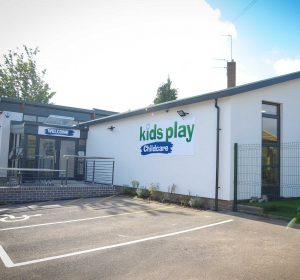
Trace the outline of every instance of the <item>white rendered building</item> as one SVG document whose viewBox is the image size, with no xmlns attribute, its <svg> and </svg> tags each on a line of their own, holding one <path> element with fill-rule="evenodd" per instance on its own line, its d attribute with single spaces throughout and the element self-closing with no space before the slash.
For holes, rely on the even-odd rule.
<svg viewBox="0 0 300 280">
<path fill-rule="evenodd" d="M 82 125 L 89 126 L 87 142 L 87 155 L 115 157 L 115 176 L 114 181 L 116 185 L 130 185 L 132 180 L 137 180 L 146 187 L 153 183 L 159 185 L 161 191 L 168 191 L 169 186 L 173 184 L 177 185 L 176 192 L 180 194 L 188 194 L 230 202 L 234 197 L 234 143 L 256 145 L 260 147 L 258 159 L 252 169 L 250 164 L 249 174 L 255 174 L 256 178 L 255 189 L 251 195 L 285 196 L 282 189 L 285 178 L 283 173 L 289 171 L 281 167 L 281 143 L 300 143 L 300 130 L 298 126 L 300 119 L 299 107 L 300 101 L 300 71 L 290 74 L 206 94 L 169 102 L 86 122 Z M 300 179 L 292 174 L 293 186 L 297 188 L 300 184 Z M 292 196 L 300 196 L 299 187 Z"/>
</svg>

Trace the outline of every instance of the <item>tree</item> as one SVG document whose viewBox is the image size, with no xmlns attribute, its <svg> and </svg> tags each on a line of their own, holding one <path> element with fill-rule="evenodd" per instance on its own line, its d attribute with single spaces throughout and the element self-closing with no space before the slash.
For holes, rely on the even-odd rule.
<svg viewBox="0 0 300 280">
<path fill-rule="evenodd" d="M 154 104 L 158 104 L 169 101 L 178 99 L 177 98 L 177 89 L 171 88 L 171 83 L 170 77 L 168 77 L 167 82 L 162 84 L 159 88 L 158 88 L 156 97 L 154 100 Z"/>
<path fill-rule="evenodd" d="M 24 51 L 20 52 L 9 50 L 8 54 L 3 55 L 3 63 L 0 63 L 0 97 L 11 97 L 29 101 L 33 101 L 41 103 L 49 103 L 50 100 L 55 94 L 44 80 L 46 69 L 39 72 L 37 68 L 35 56 L 39 53 L 39 48 L 32 49 L 23 45 Z"/>
</svg>

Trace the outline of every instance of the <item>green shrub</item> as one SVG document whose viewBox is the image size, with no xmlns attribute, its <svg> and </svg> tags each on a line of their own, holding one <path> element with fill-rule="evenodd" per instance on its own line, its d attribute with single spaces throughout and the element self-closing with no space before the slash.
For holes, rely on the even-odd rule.
<svg viewBox="0 0 300 280">
<path fill-rule="evenodd" d="M 265 213 L 270 212 L 287 213 L 291 215 L 296 215 L 297 213 L 297 211 L 295 207 L 291 205 L 283 205 L 274 203 L 270 203 L 263 206 L 263 209 Z"/>
<path fill-rule="evenodd" d="M 151 185 L 150 183 L 149 189 L 149 193 L 150 199 L 160 201 L 161 199 L 161 192 L 159 192 L 159 187 L 157 183 L 156 185 L 152 183 Z"/>
<path fill-rule="evenodd" d="M 172 185 L 168 187 L 168 194 L 166 196 L 166 200 L 174 203 L 179 203 L 180 201 L 180 200 L 176 194 L 177 185 L 173 183 Z"/>
<path fill-rule="evenodd" d="M 189 204 L 191 207 L 196 208 L 202 208 L 206 209 L 207 207 L 207 203 L 206 199 L 198 197 L 194 197 L 190 199 Z"/>
<path fill-rule="evenodd" d="M 132 197 L 136 195 L 136 188 L 135 188 L 128 186 L 123 186 L 123 195 L 125 195 L 132 196 Z"/>
<path fill-rule="evenodd" d="M 140 182 L 136 180 L 132 180 L 131 182 L 132 188 L 136 188 L 135 189 L 139 188 L 140 184 Z"/>
<path fill-rule="evenodd" d="M 189 206 L 191 198 L 191 197 L 190 193 L 189 195 L 182 195 L 180 199 L 180 204 L 183 206 Z"/>
<path fill-rule="evenodd" d="M 163 203 L 165 203 L 169 201 L 168 198 L 168 193 L 162 192 L 161 194 L 160 201 Z"/>
<path fill-rule="evenodd" d="M 138 198 L 142 198 L 144 199 L 149 197 L 150 195 L 150 194 L 149 190 L 143 187 L 140 187 L 136 189 L 136 194 Z"/>
<path fill-rule="evenodd" d="M 281 208 L 274 204 L 266 204 L 268 205 L 264 205 L 263 208 L 265 212 L 274 212 L 279 210 Z"/>
<path fill-rule="evenodd" d="M 172 194 L 175 194 L 176 193 L 177 185 L 173 183 L 170 187 L 169 185 L 168 191 Z"/>
</svg>

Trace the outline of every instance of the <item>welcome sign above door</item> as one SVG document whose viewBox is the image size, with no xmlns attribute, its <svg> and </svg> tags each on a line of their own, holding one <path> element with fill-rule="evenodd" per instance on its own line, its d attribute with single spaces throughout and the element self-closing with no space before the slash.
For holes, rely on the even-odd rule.
<svg viewBox="0 0 300 280">
<path fill-rule="evenodd" d="M 79 138 L 80 138 L 80 130 L 70 129 L 64 129 L 60 128 L 50 127 L 39 126 L 38 129 L 38 134 L 41 135 L 53 136 L 60 137 Z"/>
<path fill-rule="evenodd" d="M 150 154 L 191 155 L 194 153 L 194 143 L 195 119 L 189 119 L 187 120 L 178 120 L 174 121 L 164 122 L 149 123 L 139 127 L 140 154 L 144 156 Z"/>
</svg>

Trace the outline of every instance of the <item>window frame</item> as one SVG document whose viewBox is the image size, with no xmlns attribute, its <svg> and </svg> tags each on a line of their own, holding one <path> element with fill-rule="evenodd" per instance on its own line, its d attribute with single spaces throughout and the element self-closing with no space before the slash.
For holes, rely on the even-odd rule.
<svg viewBox="0 0 300 280">
<path fill-rule="evenodd" d="M 262 110 L 261 117 L 261 133 L 262 149 L 261 154 L 262 158 L 261 167 L 261 183 L 262 191 L 261 189 L 262 195 L 266 194 L 269 196 L 278 198 L 280 195 L 281 173 L 280 175 L 281 158 L 280 160 L 281 154 L 280 148 L 281 142 L 281 105 L 278 103 L 270 102 L 266 101 L 262 101 L 262 104 L 264 104 L 276 106 L 277 115 L 265 113 Z M 277 120 L 277 141 L 270 141 L 264 140 L 263 135 L 263 122 L 264 118 L 273 119 Z M 277 162 L 269 165 L 263 164 L 263 154 L 265 149 L 274 149 L 274 147 L 277 151 Z M 267 174 L 267 169 L 274 170 L 270 174 L 278 178 L 272 183 L 267 181 L 273 176 L 267 178 L 262 174 Z"/>
<path fill-rule="evenodd" d="M 281 131 L 280 127 L 281 115 L 280 104 L 272 102 L 264 101 L 262 101 L 262 104 L 271 105 L 276 106 L 277 112 L 277 114 L 276 115 L 272 114 L 269 114 L 262 112 L 262 117 L 261 121 L 262 123 L 262 127 L 261 131 L 262 135 L 261 140 L 262 138 L 262 144 L 279 144 L 280 146 L 281 140 Z M 263 118 L 277 119 L 277 126 L 276 131 L 277 135 L 277 139 L 276 143 L 269 141 L 264 140 L 263 137 Z"/>
</svg>

